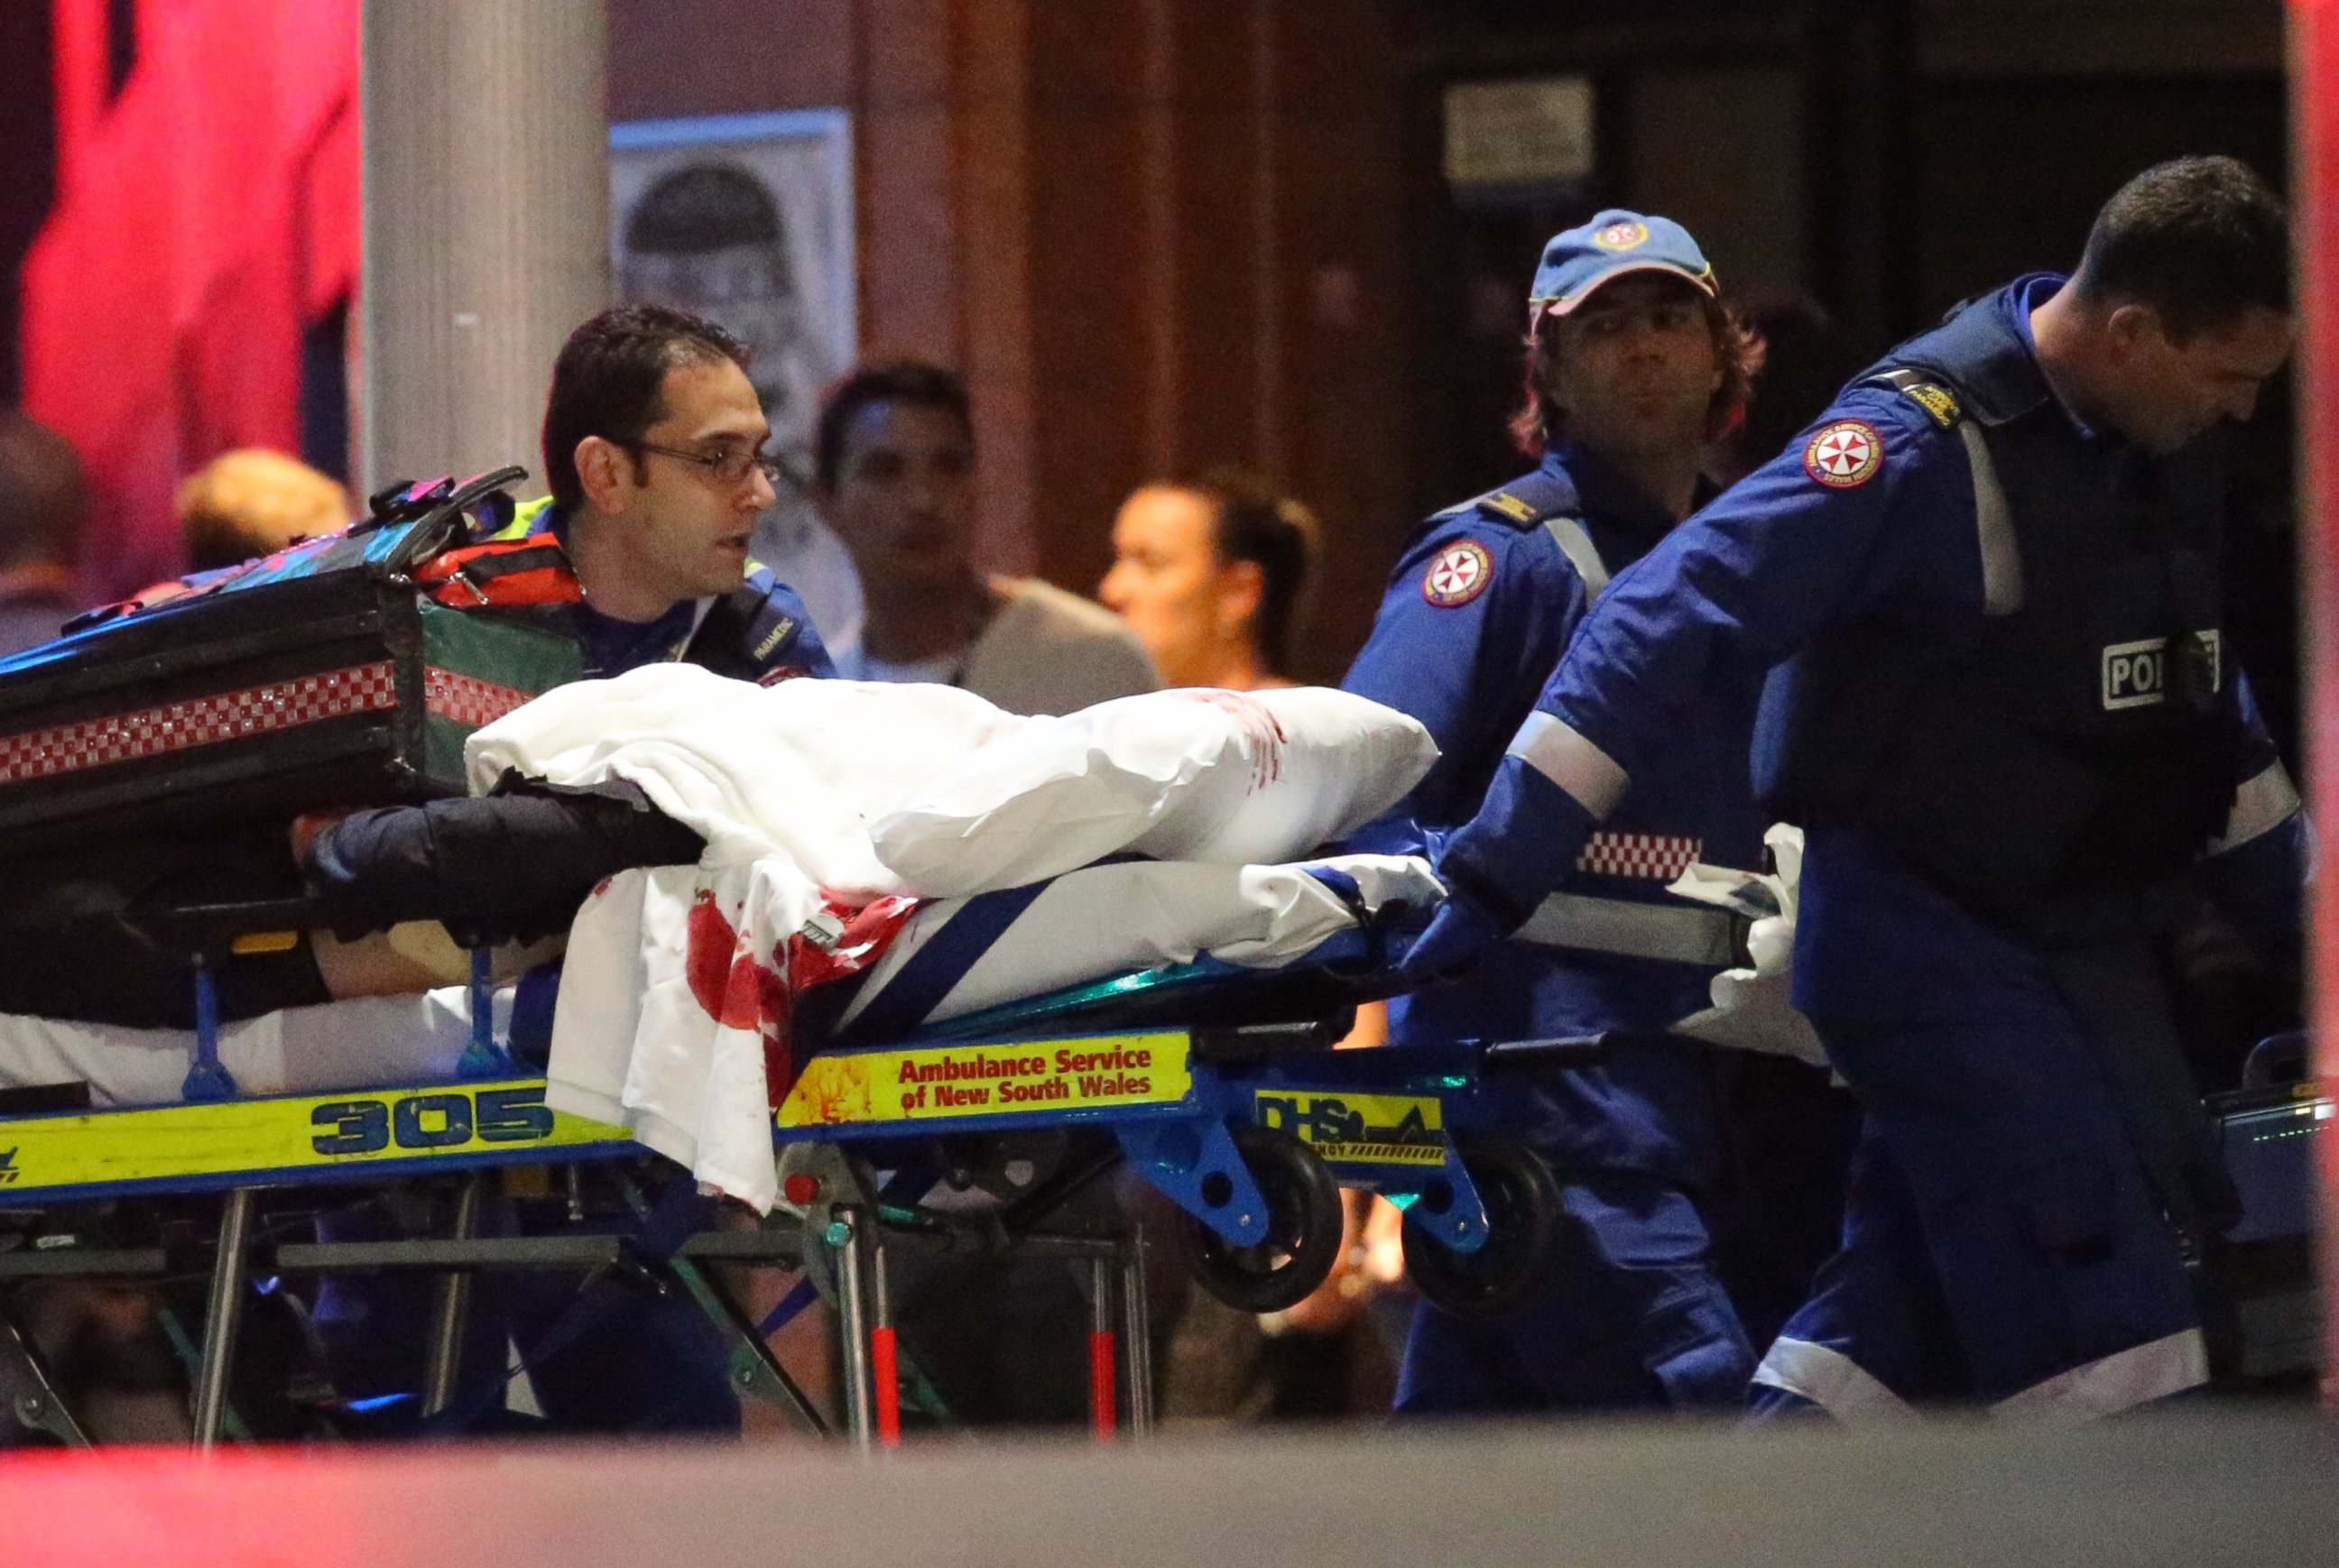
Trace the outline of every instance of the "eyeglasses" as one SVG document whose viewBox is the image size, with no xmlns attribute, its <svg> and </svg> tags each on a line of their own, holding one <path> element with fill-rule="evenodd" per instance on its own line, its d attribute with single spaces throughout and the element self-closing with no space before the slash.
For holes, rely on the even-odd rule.
<svg viewBox="0 0 2339 1568">
<path fill-rule="evenodd" d="M 759 470 L 776 490 L 787 484 L 789 477 L 782 459 L 750 449 L 725 449 L 713 453 L 697 452 L 640 440 L 624 443 L 634 450 L 664 455 L 702 468 L 725 485 L 735 485 L 746 478 L 751 470 Z"/>
</svg>

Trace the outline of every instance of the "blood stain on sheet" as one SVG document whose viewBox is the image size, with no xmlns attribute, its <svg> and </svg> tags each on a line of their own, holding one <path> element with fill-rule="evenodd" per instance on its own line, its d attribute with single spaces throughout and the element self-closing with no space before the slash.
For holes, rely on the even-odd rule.
<svg viewBox="0 0 2339 1568">
<path fill-rule="evenodd" d="M 759 1029 L 759 997 L 754 971 L 760 968 L 750 956 L 743 967 L 736 929 L 717 906 L 712 891 L 700 890 L 688 914 L 686 974 L 694 1001 L 721 1026 L 752 1031 Z"/>
<path fill-rule="evenodd" d="M 823 911 L 843 929 L 826 947 L 812 942 L 801 931 L 772 945 L 768 962 L 741 938 L 739 929 L 725 913 L 712 890 L 700 889 L 696 895 L 686 920 L 686 978 L 694 1001 L 720 1027 L 760 1035 L 765 1055 L 767 1091 L 775 1105 L 795 1079 L 794 1012 L 798 994 L 860 972 L 881 959 L 918 907 L 916 899 L 886 896 L 858 907 L 824 893 Z"/>
<path fill-rule="evenodd" d="M 1241 727 L 1251 756 L 1251 773 L 1246 794 L 1255 794 L 1281 778 L 1287 736 L 1278 718 L 1268 708 L 1245 694 L 1224 688 L 1191 688 L 1180 694 L 1218 707 L 1232 715 Z"/>
</svg>

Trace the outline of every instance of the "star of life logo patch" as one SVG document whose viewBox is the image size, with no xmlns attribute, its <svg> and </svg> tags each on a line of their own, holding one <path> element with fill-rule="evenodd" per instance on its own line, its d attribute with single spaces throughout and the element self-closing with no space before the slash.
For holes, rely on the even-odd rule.
<svg viewBox="0 0 2339 1568">
<path fill-rule="evenodd" d="M 1596 232 L 1593 237 L 1594 243 L 1604 250 L 1620 251 L 1635 248 L 1646 242 L 1650 237 L 1649 232 L 1644 225 L 1637 222 L 1627 221 L 1611 224 Z"/>
<path fill-rule="evenodd" d="M 1425 601 L 1436 607 L 1456 607 L 1471 602 L 1482 593 L 1493 576 L 1491 558 L 1483 547 L 1468 539 L 1447 546 L 1431 560 L 1422 578 L 1421 590 Z"/>
<path fill-rule="evenodd" d="M 1877 429 L 1861 419 L 1837 420 L 1813 434 L 1803 450 L 1802 464 L 1808 476 L 1820 484 L 1835 488 L 1853 488 L 1867 483 L 1880 468 L 1884 448 Z"/>
</svg>

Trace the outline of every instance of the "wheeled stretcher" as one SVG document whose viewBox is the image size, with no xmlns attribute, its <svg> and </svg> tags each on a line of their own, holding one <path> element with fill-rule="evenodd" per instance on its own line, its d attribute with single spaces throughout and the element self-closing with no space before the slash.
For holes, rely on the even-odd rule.
<svg viewBox="0 0 2339 1568">
<path fill-rule="evenodd" d="M 922 1199 L 934 1185 L 981 1180 L 1036 1222 L 1057 1196 L 1123 1162 L 1179 1208 L 1184 1249 L 1211 1288 L 1247 1305 L 1295 1301 L 1320 1280 L 1338 1243 L 1337 1178 L 1377 1187 L 1414 1209 L 1422 1244 L 1460 1259 L 1486 1252 L 1487 1209 L 1452 1131 L 1472 1115 L 1468 1053 L 1325 1071 L 1327 1020 L 1388 986 L 1391 942 L 1356 881 L 1387 880 L 1387 905 L 1436 896 L 1420 863 L 1330 873 L 1271 863 L 1337 839 L 1399 800 L 1436 751 L 1417 723 L 1337 692 L 1168 694 L 1048 722 L 1005 715 L 963 693 L 796 681 L 767 689 L 683 663 L 586 684 L 552 608 L 578 590 L 565 567 L 482 539 L 508 512 L 510 472 L 386 492 L 365 525 L 109 618 L 0 669 L 0 852 L 19 866 L 10 936 L 46 956 L 18 966 L 15 1009 L 68 1018 L 179 1023 L 191 973 L 195 1017 L 170 1096 L 144 1079 L 134 1107 L 56 1100 L 74 1070 L 21 1076 L 33 1100 L 0 1109 L 0 1200 L 47 1214 L 81 1202 L 226 1193 L 206 1260 L 213 1287 L 196 1404 L 202 1441 L 222 1430 L 236 1305 L 254 1255 L 283 1271 L 601 1259 L 609 1244 L 510 1251 L 474 1228 L 481 1172 L 557 1163 L 570 1171 L 664 1155 L 762 1211 L 782 1193 L 765 1150 L 765 1105 L 781 1091 L 769 1136 L 826 1164 L 787 1172 L 801 1196 L 754 1246 L 804 1261 L 834 1291 L 855 1347 L 886 1293 L 854 1260 L 879 1227 L 963 1243 L 969 1225 Z M 627 853 L 518 912 L 449 888 L 586 864 L 608 822 L 575 821 L 558 853 L 484 833 L 479 854 L 429 856 L 418 911 L 334 906 L 317 860 L 287 863 L 288 820 L 369 804 L 431 802 L 411 816 L 446 821 L 517 782 L 523 790 L 623 793 L 681 840 Z M 546 1074 L 514 1060 L 485 979 L 400 1022 L 374 1003 L 288 1007 L 333 991 L 321 961 L 278 989 L 248 986 L 264 954 L 302 952 L 301 932 L 355 932 L 432 919 L 484 943 L 499 922 L 569 932 L 571 963 Z M 253 1193 L 445 1176 L 465 1183 L 444 1238 L 415 1244 L 254 1239 Z M 645 1223 L 624 1256 L 639 1273 L 691 1286 L 693 1249 L 747 1247 Z M 864 972 L 838 957 L 831 914 L 909 904 Z M 26 1274 L 116 1265 L 36 1224 L 2 1267 Z M 991 939 L 946 904 L 1001 898 L 1021 936 L 954 970 L 929 960 Z M 985 1149 L 1031 1133 L 1062 1145 L 1029 1184 Z M 335 1071 L 362 1015 L 390 1031 L 383 1060 Z M 249 1071 L 250 1013 L 279 1031 L 280 1073 Z M 893 996 L 897 1005 L 831 1014 L 805 998 L 846 971 L 825 995 Z M 912 1008 L 883 967 L 950 981 Z M 1209 951 L 1284 970 L 1158 962 Z M 306 891 L 274 905 L 199 903 L 266 891 Z M 448 1400 L 446 1356 L 434 1359 L 425 1406 Z M 54 1022 L 21 1031 L 71 1056 Z M 212 839 L 232 839 L 241 858 L 213 864 Z"/>
<path fill-rule="evenodd" d="M 1509 1066 L 1584 1060 L 1594 1041 L 1328 1051 L 1354 1003 L 1386 991 L 1403 933 L 1362 928 L 1324 943 L 1304 962 L 1263 972 L 1205 959 L 1059 991 L 890 1040 L 842 1035 L 809 1059 L 773 1119 L 785 1204 L 755 1229 L 664 1231 L 646 1195 L 638 1233 L 498 1237 L 475 1233 L 484 1179 L 496 1172 L 557 1189 L 596 1163 L 620 1174 L 646 1152 L 620 1129 L 548 1109 L 542 1076 L 511 1056 L 502 1002 L 480 967 L 468 993 L 334 1005 L 394 1039 L 384 1062 L 428 1067 L 292 1093 L 247 1094 L 207 998 L 219 954 L 298 917 L 297 908 L 268 904 L 182 910 L 172 925 L 196 976 L 199 1027 L 176 1045 L 184 1060 L 177 1103 L 101 1108 L 55 1082 L 0 1090 L 0 1207 L 15 1214 L 16 1249 L 0 1252 L 0 1280 L 92 1274 L 126 1279 L 206 1267 L 211 1288 L 194 1374 L 196 1440 L 208 1445 L 231 1430 L 230 1375 L 240 1316 L 256 1277 L 405 1267 L 443 1273 L 419 1407 L 429 1416 L 450 1409 L 469 1270 L 563 1268 L 602 1278 L 628 1273 L 693 1297 L 731 1340 L 735 1381 L 817 1427 L 821 1418 L 706 1265 L 804 1268 L 838 1310 L 849 1433 L 867 1444 L 899 1433 L 899 1390 L 885 1258 L 892 1248 L 997 1247 L 1086 1258 L 1096 1316 L 1091 1373 L 1099 1429 L 1150 1422 L 1142 1257 L 1129 1237 L 1054 1225 L 1062 1200 L 1122 1163 L 1179 1206 L 1176 1247 L 1207 1289 L 1248 1310 L 1291 1305 L 1324 1280 L 1340 1244 L 1339 1185 L 1368 1188 L 1407 1208 L 1407 1255 L 1426 1292 L 1462 1307 L 1499 1303 L 1547 1265 L 1557 1200 L 1549 1171 L 1495 1133 L 1487 1077 Z M 334 1243 L 269 1233 L 262 1195 L 291 1188 L 405 1183 L 452 1179 L 439 1237 Z M 221 1194 L 216 1228 L 187 1247 L 92 1243 L 74 1214 L 86 1204 Z M 32 1386 L 16 1415 L 67 1440 L 79 1432 L 19 1335 L 9 1333 Z M 999 1194 L 997 1207 L 975 1210 L 926 1201 L 936 1191 L 972 1184 Z"/>
</svg>

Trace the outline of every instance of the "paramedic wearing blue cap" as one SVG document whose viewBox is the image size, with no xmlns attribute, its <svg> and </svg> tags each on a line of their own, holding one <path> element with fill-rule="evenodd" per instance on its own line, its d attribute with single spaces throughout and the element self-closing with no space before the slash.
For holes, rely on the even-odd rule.
<svg viewBox="0 0 2339 1568">
<path fill-rule="evenodd" d="M 1435 516 L 1411 537 L 1347 688 L 1416 715 L 1434 734 L 1443 755 L 1411 797 L 1365 835 L 1371 847 L 1412 851 L 1469 818 L 1568 638 L 1614 574 L 1644 554 L 1702 498 L 1702 453 L 1742 409 L 1755 349 L 1717 301 L 1712 271 L 1686 231 L 1665 219 L 1612 210 L 1548 242 L 1530 295 L 1526 406 L 1514 429 L 1542 461 L 1532 474 Z M 1471 1323 L 1425 1304 L 1416 1314 L 1397 1405 L 1409 1413 L 1732 1405 L 1742 1396 L 1754 1356 L 1712 1265 L 1707 1231 L 1692 1192 L 1713 1173 L 1717 1130 L 1709 1047 L 1654 1040 L 1619 1047 L 1604 1068 L 1535 1082 L 1521 1095 L 1519 1131 L 1559 1169 L 1575 1238 L 1546 1289 L 1503 1319 Z M 1683 719 L 1683 750 L 1644 779 L 1524 934 L 1489 957 L 1471 983 L 1393 1001 L 1391 1031 L 1398 1040 L 1543 1037 L 1619 1030 L 1657 1032 L 1706 1005 L 1709 977 L 1731 960 L 1728 917 L 1666 896 L 1664 885 L 1694 859 L 1753 868 L 1762 849 L 1745 767 L 1756 690 L 1752 680 L 1702 700 Z"/>
<path fill-rule="evenodd" d="M 2151 939 L 2196 896 L 2212 896 L 2277 955 L 2295 962 L 2304 832 L 2293 794 L 2220 636 L 2218 425 L 2245 419 L 2291 350 L 2285 222 L 2278 200 L 2241 163 L 2212 157 L 2161 164 L 2129 182 L 2098 214 L 2075 276 L 2031 275 L 1969 303 L 1859 378 L 1808 433 L 1609 585 L 1513 741 L 1481 811 L 1445 845 L 1438 865 L 1455 895 L 1413 954 L 1425 973 L 1454 973 L 1563 882 L 1597 823 L 1676 763 L 1701 702 L 1772 666 L 1757 744 L 1758 784 L 1807 833 L 1793 991 L 1866 1113 L 1841 1249 L 1757 1371 L 1757 1410 L 1823 1408 L 1847 1419 L 1941 1399 L 2066 1420 L 2121 1411 L 2206 1381 L 2205 1347 L 2184 1267 L 2186 1242 L 2226 1223 L 2232 1202 L 2175 1038 Z"/>
</svg>

